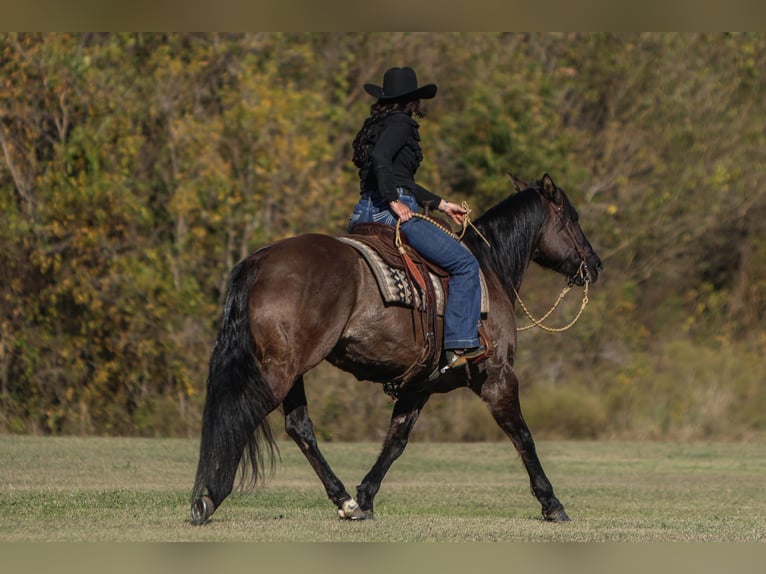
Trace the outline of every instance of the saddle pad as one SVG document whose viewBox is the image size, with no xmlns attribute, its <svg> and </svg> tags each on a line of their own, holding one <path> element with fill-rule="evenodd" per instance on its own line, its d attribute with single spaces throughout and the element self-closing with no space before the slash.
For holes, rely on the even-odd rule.
<svg viewBox="0 0 766 574">
<path fill-rule="evenodd" d="M 339 240 L 350 245 L 359 251 L 369 266 L 378 284 L 384 302 L 404 305 L 408 307 L 422 309 L 422 305 L 419 290 L 415 290 L 414 297 L 404 270 L 392 268 L 384 262 L 381 256 L 371 247 L 367 244 L 349 237 L 338 237 Z M 429 272 L 428 277 L 432 284 L 436 297 L 436 308 L 438 316 L 443 316 L 444 310 L 444 292 L 440 279 L 434 274 Z M 481 311 L 484 315 L 490 310 L 484 276 L 480 271 L 481 295 Z"/>
</svg>

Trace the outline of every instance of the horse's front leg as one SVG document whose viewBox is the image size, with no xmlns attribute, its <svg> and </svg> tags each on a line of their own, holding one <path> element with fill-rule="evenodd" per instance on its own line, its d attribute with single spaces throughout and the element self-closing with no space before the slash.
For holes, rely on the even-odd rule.
<svg viewBox="0 0 766 574">
<path fill-rule="evenodd" d="M 542 468 L 531 433 L 522 415 L 519 399 L 517 376 L 509 365 L 500 366 L 498 375 L 489 375 L 479 388 L 472 388 L 484 401 L 498 424 L 511 440 L 519 454 L 529 475 L 532 492 L 541 504 L 544 520 L 559 522 L 569 521 L 569 517 L 560 501 L 556 497 L 551 484 Z"/>
<path fill-rule="evenodd" d="M 358 505 L 347 491 L 344 485 L 333 471 L 319 449 L 313 428 L 313 424 L 308 414 L 303 378 L 301 377 L 291 389 L 283 403 L 285 418 L 285 429 L 287 433 L 296 443 L 322 482 L 328 496 L 338 508 L 340 518 L 358 518 L 362 515 Z"/>
<path fill-rule="evenodd" d="M 374 465 L 357 488 L 357 500 L 363 514 L 362 518 L 374 518 L 373 502 L 385 475 L 393 463 L 403 452 L 407 444 L 410 433 L 423 407 L 431 394 L 405 390 L 404 390 L 399 397 L 394 407 L 387 434 L 380 453 Z"/>
</svg>

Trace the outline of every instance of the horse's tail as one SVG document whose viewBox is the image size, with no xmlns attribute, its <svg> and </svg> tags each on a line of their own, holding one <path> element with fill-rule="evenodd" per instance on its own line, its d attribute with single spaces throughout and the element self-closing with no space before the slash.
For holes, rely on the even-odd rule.
<svg viewBox="0 0 766 574">
<path fill-rule="evenodd" d="M 238 467 L 242 463 L 242 486 L 253 487 L 258 480 L 263 478 L 267 465 L 273 470 L 278 449 L 267 416 L 278 404 L 262 374 L 260 362 L 256 358 L 249 323 L 248 303 L 249 295 L 257 274 L 257 268 L 251 260 L 244 260 L 231 271 L 220 327 L 210 360 L 206 399 L 203 416 L 199 461 L 191 501 L 205 494 L 210 497 L 216 507 L 232 491 Z"/>
</svg>

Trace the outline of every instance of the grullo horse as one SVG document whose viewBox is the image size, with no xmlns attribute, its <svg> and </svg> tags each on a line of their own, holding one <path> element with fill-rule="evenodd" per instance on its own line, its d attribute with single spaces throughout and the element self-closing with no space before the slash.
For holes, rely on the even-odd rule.
<svg viewBox="0 0 766 574">
<path fill-rule="evenodd" d="M 478 259 L 485 279 L 489 310 L 482 323 L 494 350 L 487 360 L 435 376 L 430 371 L 415 372 L 409 383 L 400 389 L 380 454 L 352 497 L 320 452 L 309 415 L 303 375 L 325 360 L 365 381 L 385 383 L 395 379 L 417 362 L 425 335 L 411 308 L 383 303 L 371 271 L 356 249 L 332 236 L 307 233 L 264 246 L 237 264 L 231 272 L 219 330 L 210 359 L 198 466 L 191 501 L 191 523 L 203 525 L 231 492 L 240 463 L 251 486 L 263 478 L 269 463 L 273 466 L 277 448 L 267 415 L 281 405 L 287 434 L 294 440 L 318 476 L 341 518 L 354 520 L 373 517 L 373 501 L 389 468 L 405 449 L 411 429 L 430 396 L 466 386 L 483 400 L 493 417 L 512 442 L 521 457 L 545 521 L 570 520 L 541 466 L 530 431 L 522 415 L 514 363 L 517 340 L 515 308 L 523 277 L 531 261 L 559 273 L 578 285 L 596 281 L 603 265 L 580 227 L 577 212 L 563 192 L 546 173 L 539 182 L 528 186 L 513 178 L 517 191 L 474 220 L 475 230 L 469 227 L 462 240 Z"/>
</svg>

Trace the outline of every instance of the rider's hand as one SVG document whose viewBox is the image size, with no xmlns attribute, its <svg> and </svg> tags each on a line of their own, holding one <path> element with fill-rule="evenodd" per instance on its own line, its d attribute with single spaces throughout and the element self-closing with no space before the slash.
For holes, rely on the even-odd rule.
<svg viewBox="0 0 766 574">
<path fill-rule="evenodd" d="M 442 200 L 438 208 L 449 216 L 453 221 L 459 225 L 462 225 L 464 216 L 468 212 L 462 206 L 449 202 Z"/>
<path fill-rule="evenodd" d="M 396 200 L 389 203 L 391 209 L 402 223 L 406 222 L 413 217 L 413 213 L 411 209 L 405 204 L 400 201 Z"/>
</svg>

